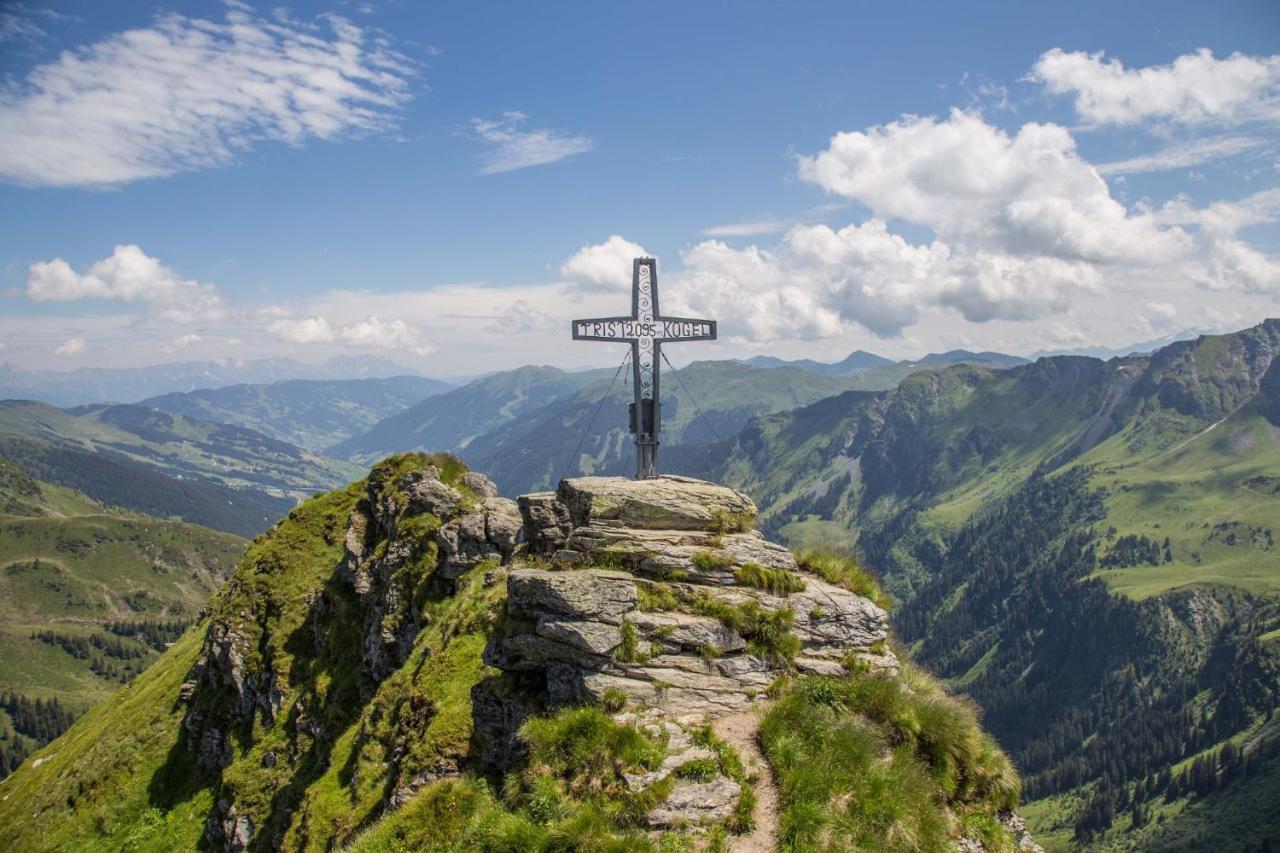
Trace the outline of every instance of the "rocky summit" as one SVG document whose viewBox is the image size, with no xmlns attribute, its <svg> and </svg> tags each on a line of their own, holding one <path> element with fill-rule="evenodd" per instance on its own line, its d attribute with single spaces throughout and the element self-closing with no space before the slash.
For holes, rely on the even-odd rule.
<svg viewBox="0 0 1280 853">
<path fill-rule="evenodd" d="M 972 712 L 890 648 L 886 602 L 874 581 L 850 557 L 826 552 L 795 555 L 755 531 L 756 507 L 744 493 L 678 476 L 639 481 L 594 476 L 564 480 L 555 491 L 503 499 L 488 479 L 447 455 L 408 454 L 383 460 L 360 482 L 304 503 L 250 545 L 246 558 L 194 628 L 128 688 L 91 712 L 7 780 L 0 802 L 0 846 L 13 849 L 185 849 L 202 845 L 225 850 L 772 850 L 882 849 L 890 838 L 912 839 L 900 849 L 1034 850 L 1016 816 L 1018 777 Z"/>
<path fill-rule="evenodd" d="M 667 753 L 658 769 L 629 779 L 637 789 L 654 784 L 688 763 L 711 757 L 706 747 L 693 746 L 689 735 L 698 726 L 764 699 L 771 682 L 787 671 L 843 675 L 849 665 L 896 672 L 897 660 L 885 646 L 888 614 L 870 600 L 800 571 L 793 555 L 752 529 L 757 510 L 749 497 L 729 488 L 683 477 L 667 476 L 649 480 L 591 477 L 563 480 L 557 491 L 521 496 L 519 502 L 527 551 L 506 576 L 508 621 L 486 648 L 484 661 L 515 678 L 486 681 L 475 690 L 476 728 L 489 746 L 484 755 L 488 765 L 505 770 L 524 759 L 516 732 L 525 719 L 539 711 L 594 702 L 633 710 L 617 714 L 617 720 L 637 720 L 667 739 Z M 645 817 L 651 827 L 693 825 L 728 817 L 740 793 L 740 784 L 722 775 L 710 779 L 681 781 Z"/>
<path fill-rule="evenodd" d="M 551 706 L 602 700 L 613 691 L 632 703 L 674 715 L 729 713 L 763 697 L 766 687 L 783 671 L 840 675 L 854 662 L 879 670 L 896 670 L 897 660 L 884 646 L 888 632 L 886 611 L 867 599 L 800 570 L 790 551 L 766 540 L 754 529 L 755 507 L 749 498 L 727 487 L 668 475 L 657 479 L 583 478 L 564 480 L 556 492 L 527 495 L 519 499 L 528 549 L 524 567 L 513 568 L 507 578 L 509 629 L 486 648 L 486 662 L 506 672 L 535 672 L 545 676 L 546 699 Z"/>
</svg>

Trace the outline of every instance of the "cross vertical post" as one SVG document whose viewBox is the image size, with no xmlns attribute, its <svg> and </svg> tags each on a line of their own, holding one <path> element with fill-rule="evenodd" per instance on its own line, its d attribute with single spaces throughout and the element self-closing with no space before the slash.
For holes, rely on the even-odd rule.
<svg viewBox="0 0 1280 853">
<path fill-rule="evenodd" d="M 635 435 L 637 480 L 658 477 L 657 456 L 661 423 L 660 380 L 661 345 L 665 342 L 716 339 L 716 321 L 662 316 L 659 311 L 656 260 L 652 258 L 638 258 L 633 261 L 632 316 L 576 320 L 572 321 L 572 339 L 627 343 L 631 346 L 634 400 L 630 406 L 630 431 Z"/>
</svg>

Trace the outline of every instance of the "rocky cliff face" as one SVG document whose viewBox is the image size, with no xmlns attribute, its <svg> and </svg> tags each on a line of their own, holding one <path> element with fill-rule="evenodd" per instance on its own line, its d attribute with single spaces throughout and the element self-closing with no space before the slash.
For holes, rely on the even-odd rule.
<svg viewBox="0 0 1280 853">
<path fill-rule="evenodd" d="M 507 575 L 507 620 L 485 649 L 485 660 L 509 677 L 481 683 L 473 693 L 477 731 L 490 747 L 482 753 L 489 766 L 507 770 L 522 759 L 516 728 L 535 711 L 597 702 L 620 711 L 618 719 L 638 721 L 667 739 L 667 756 L 656 770 L 628 779 L 637 791 L 661 781 L 683 766 L 710 757 L 690 739 L 698 726 L 763 700 L 770 685 L 784 672 L 843 675 L 851 668 L 897 671 L 897 660 L 885 647 L 888 614 L 868 599 L 801 571 L 792 554 L 751 529 L 757 511 L 749 498 L 731 489 L 688 478 L 668 476 L 646 481 L 589 477 L 562 481 L 557 492 L 526 495 L 519 500 L 527 551 Z M 741 783 L 718 773 L 714 778 L 678 781 L 665 799 L 646 814 L 650 827 L 707 824 L 729 816 L 741 795 Z"/>
<path fill-rule="evenodd" d="M 781 671 L 843 675 L 851 664 L 892 670 L 897 662 L 885 647 L 888 615 L 871 601 L 800 570 L 790 551 L 766 540 L 754 529 L 755 505 L 735 490 L 691 479 L 671 476 L 643 482 L 614 478 L 581 478 L 564 481 L 557 492 L 523 496 L 520 503 L 529 550 L 523 567 L 512 569 L 508 581 L 509 629 L 486 649 L 486 660 L 503 671 L 543 673 L 547 703 L 553 706 L 602 700 L 613 691 L 632 703 L 674 714 L 728 714 L 757 699 Z M 616 569 L 579 568 L 604 564 Z"/>
</svg>

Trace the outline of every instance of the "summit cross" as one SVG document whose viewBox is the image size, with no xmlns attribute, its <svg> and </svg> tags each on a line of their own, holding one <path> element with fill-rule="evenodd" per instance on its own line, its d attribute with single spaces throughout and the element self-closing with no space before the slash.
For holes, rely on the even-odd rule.
<svg viewBox="0 0 1280 853">
<path fill-rule="evenodd" d="M 660 426 L 660 365 L 662 344 L 668 342 L 716 339 L 716 320 L 662 317 L 659 311 L 656 259 L 639 257 L 633 261 L 632 316 L 572 320 L 573 340 L 583 340 L 630 343 L 633 373 L 634 401 L 630 406 L 630 431 L 634 434 L 637 454 L 637 479 L 657 478 L 657 454 Z"/>
</svg>

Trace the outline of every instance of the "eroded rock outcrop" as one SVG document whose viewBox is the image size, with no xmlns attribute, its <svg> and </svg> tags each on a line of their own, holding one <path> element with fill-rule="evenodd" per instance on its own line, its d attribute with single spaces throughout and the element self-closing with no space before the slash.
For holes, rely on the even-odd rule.
<svg viewBox="0 0 1280 853">
<path fill-rule="evenodd" d="M 898 662 L 886 648 L 887 613 L 870 600 L 801 570 L 791 553 L 752 529 L 757 509 L 748 497 L 727 487 L 671 476 L 645 481 L 592 477 L 563 480 L 557 492 L 522 496 L 519 502 L 527 551 L 508 571 L 506 628 L 486 646 L 485 661 L 506 673 L 506 679 L 479 685 L 475 697 L 476 728 L 502 743 L 515 744 L 508 727 L 527 717 L 530 707 L 554 708 L 593 702 L 627 709 L 619 719 L 642 719 L 668 740 L 668 761 L 641 784 L 653 784 L 696 757 L 689 749 L 689 726 L 737 711 L 763 698 L 770 684 L 785 671 L 843 675 L 850 667 L 894 670 Z M 696 780 L 681 779 L 647 818 L 654 828 L 719 820 L 732 809 L 740 793 L 738 783 L 723 776 Z M 484 754 L 496 769 L 510 766 L 520 755 L 492 749 Z"/>
<path fill-rule="evenodd" d="M 280 652 L 290 648 L 290 640 L 279 638 L 282 608 L 299 607 L 305 610 L 296 640 L 310 645 L 310 654 L 321 654 L 352 623 L 359 626 L 361 680 L 377 685 L 404 665 L 425 625 L 424 604 L 429 597 L 449 596 L 453 582 L 469 569 L 487 560 L 496 564 L 509 561 L 520 542 L 524 523 L 514 501 L 499 497 L 490 480 L 444 457 L 444 464 L 458 467 L 447 472 L 417 456 L 394 457 L 372 469 L 364 493 L 339 529 L 343 555 L 333 572 L 334 586 L 323 586 L 300 593 L 298 601 L 274 600 L 253 585 L 253 572 L 236 578 L 224 593 L 222 614 L 211 621 L 200 656 L 180 697 L 187 707 L 183 723 L 201 769 L 218 773 L 236 760 L 235 734 L 251 730 L 256 719 L 269 726 L 281 719 L 291 731 L 292 753 L 301 754 L 318 743 L 330 743 L 341 731 L 331 731 L 332 720 L 350 721 L 326 706 L 327 699 L 307 681 L 309 673 L 293 671 L 296 658 Z M 222 798 L 208 823 L 207 840 L 231 850 L 246 849 L 260 829 L 230 798 Z M 435 778 L 458 774 L 456 763 L 443 763 L 404 781 L 403 787 L 410 793 Z M 277 550 L 264 550 L 253 568 L 258 575 L 278 573 L 283 559 Z M 271 752 L 268 765 L 274 768 L 278 757 Z"/>
<path fill-rule="evenodd" d="M 490 644 L 486 660 L 503 671 L 545 673 L 547 702 L 553 706 L 600 700 L 611 691 L 620 691 L 629 702 L 674 714 L 729 713 L 754 700 L 785 669 L 838 675 L 855 660 L 874 668 L 893 668 L 897 661 L 884 649 L 888 615 L 871 601 L 800 570 L 790 552 L 750 529 L 756 510 L 749 498 L 731 489 L 677 476 L 645 481 L 586 477 L 563 481 L 558 492 L 522 497 L 525 539 L 531 544 L 529 558 L 548 560 L 550 568 L 515 567 L 508 577 L 508 609 L 514 628 Z M 617 569 L 574 568 L 604 563 Z"/>
</svg>

